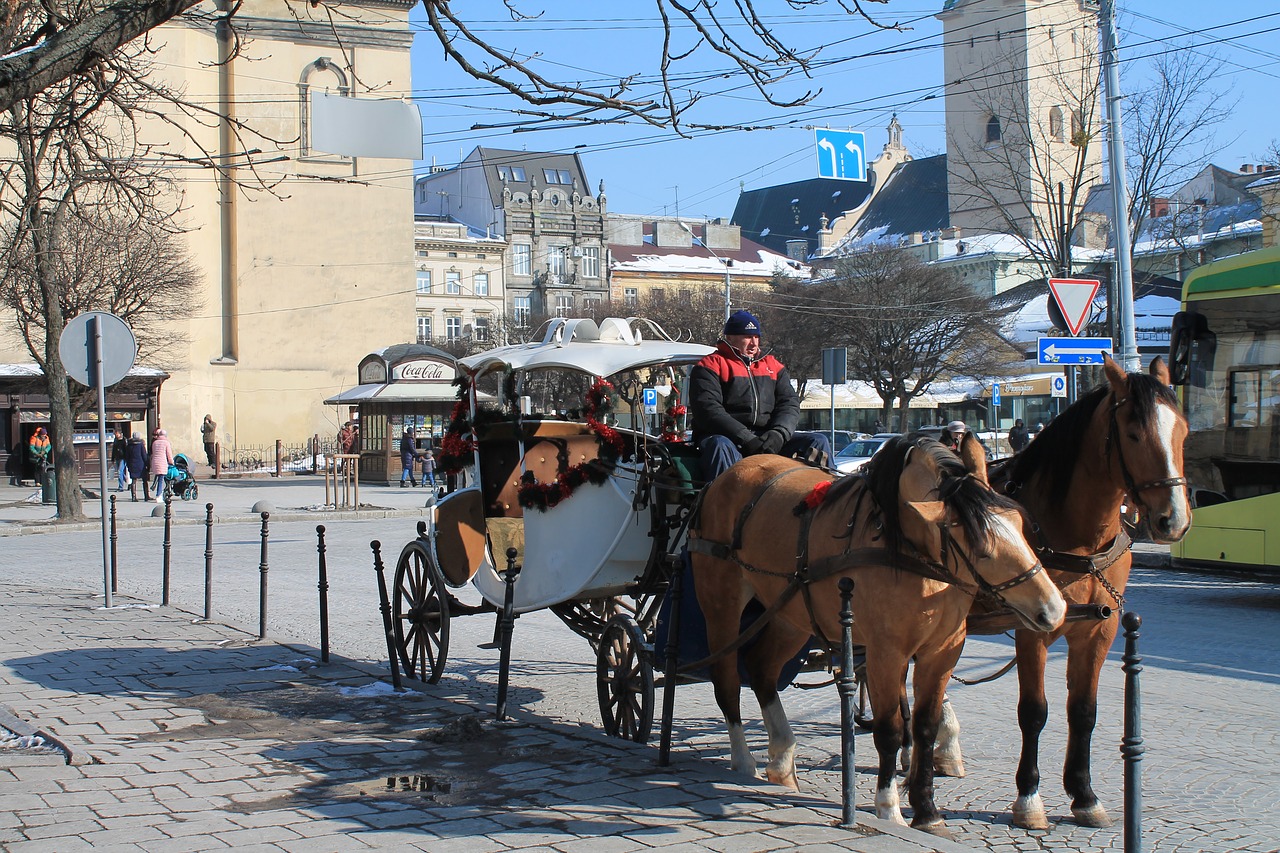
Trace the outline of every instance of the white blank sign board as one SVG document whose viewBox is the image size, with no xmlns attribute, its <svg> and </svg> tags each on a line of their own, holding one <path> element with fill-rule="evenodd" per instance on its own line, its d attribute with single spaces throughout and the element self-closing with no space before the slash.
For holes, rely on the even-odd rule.
<svg viewBox="0 0 1280 853">
<path fill-rule="evenodd" d="M 360 99 L 316 92 L 311 94 L 311 149 L 344 156 L 418 160 L 422 159 L 422 120 L 416 105 L 396 100 Z"/>
</svg>

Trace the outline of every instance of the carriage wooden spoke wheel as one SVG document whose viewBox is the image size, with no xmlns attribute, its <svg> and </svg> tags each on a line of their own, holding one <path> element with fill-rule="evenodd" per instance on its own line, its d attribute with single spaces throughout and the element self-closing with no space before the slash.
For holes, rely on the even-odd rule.
<svg viewBox="0 0 1280 853">
<path fill-rule="evenodd" d="M 406 545 L 398 559 L 394 580 L 393 613 L 393 628 L 396 647 L 402 664 L 408 675 L 428 683 L 437 683 L 443 673 L 448 653 L 450 621 L 449 598 L 443 576 L 423 542 L 415 540 Z"/>
<path fill-rule="evenodd" d="M 645 636 L 634 619 L 626 614 L 617 614 L 611 618 L 605 627 L 597 654 L 597 685 L 599 702 L 604 728 L 607 734 L 641 743 L 646 742 L 651 732 L 654 713 L 654 677 L 651 654 Z"/>
</svg>

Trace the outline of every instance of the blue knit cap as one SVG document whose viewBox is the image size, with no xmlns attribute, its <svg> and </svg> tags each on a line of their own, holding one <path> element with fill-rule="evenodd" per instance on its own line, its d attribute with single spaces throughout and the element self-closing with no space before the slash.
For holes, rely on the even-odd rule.
<svg viewBox="0 0 1280 853">
<path fill-rule="evenodd" d="M 761 332 L 760 324 L 757 318 L 746 310 L 739 310 L 730 315 L 725 324 L 723 331 L 723 335 L 749 335 L 760 336 Z"/>
</svg>

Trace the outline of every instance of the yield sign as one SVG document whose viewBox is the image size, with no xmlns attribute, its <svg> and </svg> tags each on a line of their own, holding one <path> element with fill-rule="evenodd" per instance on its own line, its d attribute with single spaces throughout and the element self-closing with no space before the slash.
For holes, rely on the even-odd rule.
<svg viewBox="0 0 1280 853">
<path fill-rule="evenodd" d="M 1050 279 L 1048 283 L 1052 294 L 1073 336 L 1078 335 L 1088 315 L 1093 299 L 1099 289 L 1100 281 L 1091 279 Z"/>
</svg>

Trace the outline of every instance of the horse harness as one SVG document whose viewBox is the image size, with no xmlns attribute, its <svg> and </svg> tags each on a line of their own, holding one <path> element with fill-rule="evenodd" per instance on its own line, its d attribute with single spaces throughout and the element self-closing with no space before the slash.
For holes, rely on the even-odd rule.
<svg viewBox="0 0 1280 853">
<path fill-rule="evenodd" d="M 1111 408 L 1109 427 L 1104 451 L 1109 455 L 1110 447 L 1114 444 L 1127 493 L 1145 510 L 1148 510 L 1140 495 L 1144 491 L 1156 488 L 1167 488 L 1187 485 L 1187 477 L 1171 477 L 1149 481 L 1140 484 L 1136 483 L 1126 463 L 1119 437 L 1119 428 L 1116 414 L 1120 406 L 1127 402 L 1128 398 L 1115 398 Z"/>
<path fill-rule="evenodd" d="M 911 542 L 906 543 L 914 553 L 895 552 L 885 547 L 847 548 L 840 553 L 809 562 L 810 530 L 814 518 L 821 507 L 807 508 L 801 513 L 794 571 L 788 572 L 765 569 L 746 562 L 738 554 L 746 524 L 756 506 L 771 487 L 784 477 L 807 469 L 796 468 L 782 471 L 763 483 L 741 510 L 734 527 L 731 544 L 710 541 L 689 533 L 688 550 L 733 562 L 745 571 L 788 579 L 788 585 L 760 617 L 730 645 L 703 660 L 681 667 L 681 672 L 699 669 L 721 656 L 735 652 L 759 632 L 798 592 L 802 593 L 811 624 L 812 633 L 830 650 L 838 647 L 822 631 L 814 615 L 810 585 L 851 569 L 870 564 L 886 565 L 907 571 L 922 577 L 954 585 L 974 596 L 986 595 L 1003 604 L 1001 593 L 1028 581 L 1045 568 L 1040 562 L 1014 577 L 998 584 L 992 584 L 979 574 L 966 553 L 955 546 L 947 522 L 938 523 L 943 537 L 939 560 L 934 560 L 919 552 Z M 948 567 L 948 555 L 953 554 L 966 567 L 975 582 L 971 585 Z M 859 475 L 862 487 L 852 516 L 856 518 L 861 503 L 868 495 L 865 478 Z"/>
</svg>

